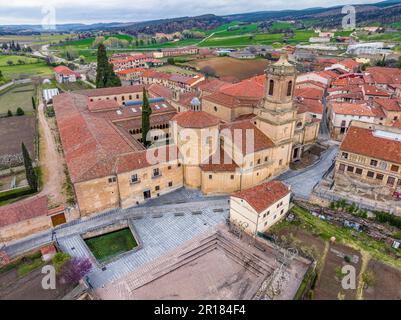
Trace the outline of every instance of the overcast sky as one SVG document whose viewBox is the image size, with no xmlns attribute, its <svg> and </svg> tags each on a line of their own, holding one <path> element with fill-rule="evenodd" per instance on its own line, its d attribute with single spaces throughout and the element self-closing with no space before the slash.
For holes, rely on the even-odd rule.
<svg viewBox="0 0 401 320">
<path fill-rule="evenodd" d="M 314 7 L 326 7 L 343 4 L 360 3 L 370 3 L 379 2 L 380 0 L 265 0 L 10 0 L 0 0 L 0 24 L 42 24 L 43 18 L 48 10 L 48 6 L 53 6 L 55 10 L 56 24 L 69 23 L 123 22 L 128 22 L 185 16 L 192 16 L 210 13 L 221 15 L 235 13 L 250 12 L 268 10 L 298 9 Z"/>
</svg>

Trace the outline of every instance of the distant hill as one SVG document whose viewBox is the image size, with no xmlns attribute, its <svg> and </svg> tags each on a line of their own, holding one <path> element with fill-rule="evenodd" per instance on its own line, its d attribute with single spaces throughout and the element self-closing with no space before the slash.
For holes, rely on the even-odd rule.
<svg viewBox="0 0 401 320">
<path fill-rule="evenodd" d="M 82 24 L 65 24 L 57 25 L 57 32 L 97 31 L 101 30 L 106 31 L 120 31 L 135 35 L 139 33 L 153 34 L 157 32 L 170 33 L 187 29 L 197 29 L 206 30 L 215 28 L 225 23 L 234 21 L 249 22 L 271 21 L 278 20 L 287 20 L 308 21 L 308 26 L 335 27 L 340 25 L 344 15 L 340 13 L 342 6 L 335 6 L 327 8 L 319 7 L 300 10 L 265 11 L 235 14 L 222 16 L 210 14 L 192 17 L 182 17 L 139 22 L 128 22 L 100 23 L 88 25 Z M 401 0 L 388 0 L 370 4 L 361 4 L 355 5 L 357 14 L 356 16 L 358 25 L 364 25 L 374 23 L 380 23 L 385 24 L 401 21 Z M 43 32 L 41 25 L 0 25 L 0 34 L 30 34 Z"/>
</svg>

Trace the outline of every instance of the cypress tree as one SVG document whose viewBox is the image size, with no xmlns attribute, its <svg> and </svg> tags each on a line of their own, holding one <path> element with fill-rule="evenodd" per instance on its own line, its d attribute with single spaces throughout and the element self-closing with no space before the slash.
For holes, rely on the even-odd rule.
<svg viewBox="0 0 401 320">
<path fill-rule="evenodd" d="M 142 115 L 142 137 L 144 146 L 147 147 L 151 144 L 151 142 L 146 140 L 148 132 L 150 131 L 150 116 L 152 112 L 152 110 L 149 103 L 146 90 L 147 89 L 143 88 L 143 94 Z"/>
<path fill-rule="evenodd" d="M 32 106 L 35 111 L 36 109 L 36 104 L 35 99 L 32 95 L 32 100 L 31 98 L 32 102 Z"/>
<path fill-rule="evenodd" d="M 114 87 L 121 86 L 121 82 L 120 80 L 113 70 L 113 66 L 108 61 L 105 45 L 101 44 L 98 46 L 97 59 L 97 66 L 96 87 L 99 88 L 110 87 Z"/>
<path fill-rule="evenodd" d="M 29 185 L 34 192 L 38 192 L 38 179 L 35 171 L 33 167 L 31 158 L 30 157 L 29 153 L 24 144 L 23 142 L 22 145 L 22 151 L 26 173 L 26 177 Z"/>
</svg>

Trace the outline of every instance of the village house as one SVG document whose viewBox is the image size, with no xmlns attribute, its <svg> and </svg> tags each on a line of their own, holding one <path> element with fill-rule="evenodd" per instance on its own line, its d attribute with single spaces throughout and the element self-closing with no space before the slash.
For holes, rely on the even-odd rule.
<svg viewBox="0 0 401 320">
<path fill-rule="evenodd" d="M 68 83 L 75 82 L 81 78 L 81 75 L 77 72 L 72 71 L 71 69 L 65 66 L 60 65 L 60 66 L 55 67 L 54 70 L 55 77 L 58 83 Z"/>
<path fill-rule="evenodd" d="M 254 237 L 265 232 L 276 223 L 283 219 L 289 210 L 291 194 L 289 187 L 279 181 L 270 181 L 239 192 L 233 193 L 230 198 L 230 222 L 245 232 Z"/>
<path fill-rule="evenodd" d="M 401 130 L 395 127 L 391 127 L 357 121 L 353 121 L 342 143 L 336 160 L 334 178 L 336 182 L 346 180 L 350 184 L 355 184 L 361 186 L 368 185 L 374 188 L 378 193 L 387 195 L 391 197 L 394 191 L 401 191 Z"/>
</svg>

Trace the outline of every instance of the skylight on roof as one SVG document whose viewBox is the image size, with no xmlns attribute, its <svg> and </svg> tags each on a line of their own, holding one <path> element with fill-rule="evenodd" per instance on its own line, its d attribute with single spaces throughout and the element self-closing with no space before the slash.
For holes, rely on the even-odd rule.
<svg viewBox="0 0 401 320">
<path fill-rule="evenodd" d="M 135 113 L 138 111 L 134 108 L 131 108 L 131 111 Z"/>
<path fill-rule="evenodd" d="M 117 110 L 116 112 L 118 115 L 122 115 L 122 111 L 121 110 Z"/>
<path fill-rule="evenodd" d="M 377 137 L 391 140 L 401 142 L 401 134 L 397 133 L 380 130 L 375 130 L 373 133 L 373 135 Z"/>
<path fill-rule="evenodd" d="M 158 111 L 160 108 L 160 106 L 159 105 L 155 105 L 155 107 Z"/>
<path fill-rule="evenodd" d="M 168 108 L 166 104 L 162 104 L 163 109 L 164 108 Z"/>
</svg>

